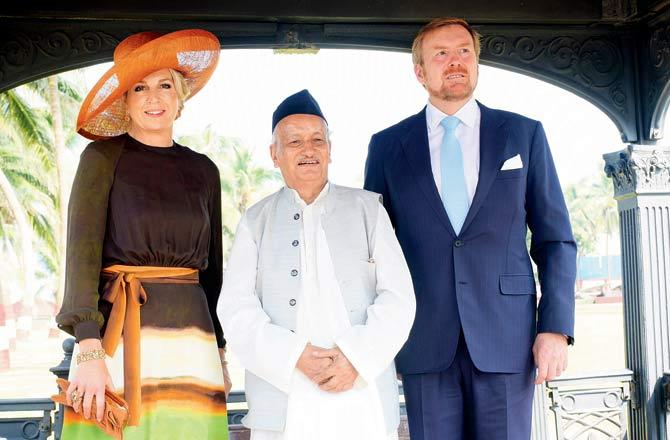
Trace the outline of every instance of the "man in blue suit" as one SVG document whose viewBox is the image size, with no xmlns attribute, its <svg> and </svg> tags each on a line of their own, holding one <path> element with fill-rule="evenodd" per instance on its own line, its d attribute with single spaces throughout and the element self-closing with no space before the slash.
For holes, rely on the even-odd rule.
<svg viewBox="0 0 670 440">
<path fill-rule="evenodd" d="M 562 193 L 542 124 L 517 114 L 487 108 L 472 98 L 478 76 L 479 36 L 464 20 L 445 18 L 433 20 L 420 31 L 413 44 L 413 60 L 416 77 L 429 94 L 429 102 L 422 111 L 372 136 L 366 165 L 365 188 L 381 194 L 412 274 L 417 302 L 416 318 L 409 339 L 395 360 L 403 379 L 411 440 L 521 440 L 530 438 L 533 385 L 560 375 L 567 365 L 567 345 L 572 342 L 574 322 L 574 284 L 576 272 L 576 247 Z M 538 303 L 531 258 L 538 267 L 541 295 Z M 530 258 L 526 245 L 527 227 L 531 234 Z"/>
</svg>

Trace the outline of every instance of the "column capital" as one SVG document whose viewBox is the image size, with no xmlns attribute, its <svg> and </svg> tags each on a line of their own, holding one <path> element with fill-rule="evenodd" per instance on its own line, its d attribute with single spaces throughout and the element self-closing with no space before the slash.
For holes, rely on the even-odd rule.
<svg viewBox="0 0 670 440">
<path fill-rule="evenodd" d="M 612 178 L 614 186 L 614 195 L 616 199 L 626 198 L 637 195 L 650 194 L 665 194 L 670 193 L 670 147 L 663 147 L 655 145 L 636 145 L 630 144 L 623 150 L 602 155 L 606 163 L 604 170 L 608 177 Z"/>
</svg>

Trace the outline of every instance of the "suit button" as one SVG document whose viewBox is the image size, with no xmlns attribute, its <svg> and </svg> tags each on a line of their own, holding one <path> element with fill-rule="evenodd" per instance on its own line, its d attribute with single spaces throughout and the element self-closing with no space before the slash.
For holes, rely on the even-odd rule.
<svg viewBox="0 0 670 440">
<path fill-rule="evenodd" d="M 298 271 L 296 269 L 292 269 L 294 270 L 291 270 L 291 276 L 295 277 L 296 276 L 298 275 Z"/>
<path fill-rule="evenodd" d="M 295 306 L 296 304 L 296 300 L 294 299 L 290 299 L 289 304 L 291 306 Z"/>
<path fill-rule="evenodd" d="M 300 218 L 300 214 L 298 213 L 296 213 L 293 218 L 295 219 L 293 220 L 299 220 Z"/>
<path fill-rule="evenodd" d="M 293 240 L 292 245 L 293 247 L 297 247 L 299 243 L 299 241 L 297 240 Z"/>
<path fill-rule="evenodd" d="M 456 240 L 454 243 L 454 246 L 457 247 L 461 247 L 465 244 L 464 242 L 460 240 Z"/>
</svg>

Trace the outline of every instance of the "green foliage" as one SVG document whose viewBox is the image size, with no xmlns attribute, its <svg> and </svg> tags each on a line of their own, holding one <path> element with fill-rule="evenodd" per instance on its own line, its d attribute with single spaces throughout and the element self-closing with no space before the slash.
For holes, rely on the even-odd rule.
<svg viewBox="0 0 670 440">
<path fill-rule="evenodd" d="M 31 242 L 38 254 L 43 267 L 36 268 L 31 277 L 40 276 L 53 277 L 62 262 L 58 244 L 61 217 L 59 213 L 62 206 L 59 175 L 64 171 L 58 169 L 57 152 L 54 143 L 54 124 L 49 105 L 51 97 L 47 77 L 0 94 L 0 170 L 10 183 L 13 194 L 19 201 L 32 233 Z M 73 145 L 76 138 L 74 124 L 82 97 L 83 79 L 70 73 L 57 76 L 58 97 L 64 120 L 63 132 L 68 133 L 67 145 Z M 10 254 L 20 254 L 18 244 L 20 238 L 14 224 L 17 220 L 16 213 L 11 212 L 6 195 L 0 194 L 0 241 L 15 248 Z M 54 291 L 57 286 L 50 286 Z"/>
<path fill-rule="evenodd" d="M 280 173 L 274 170 L 261 167 L 254 163 L 252 150 L 241 144 L 240 140 L 217 134 L 212 127 L 208 126 L 202 133 L 198 134 L 181 136 L 177 142 L 205 154 L 216 163 L 220 171 L 222 194 L 222 213 L 224 252 L 226 259 L 233 242 L 235 230 L 241 216 L 250 205 L 277 189 L 282 181 Z"/>
<path fill-rule="evenodd" d="M 564 190 L 564 194 L 570 215 L 574 235 L 577 243 L 579 256 L 592 254 L 596 249 L 599 237 L 604 236 L 606 240 L 618 227 L 618 214 L 611 181 L 604 173 L 600 173 L 586 178 L 575 184 L 567 186 Z"/>
</svg>

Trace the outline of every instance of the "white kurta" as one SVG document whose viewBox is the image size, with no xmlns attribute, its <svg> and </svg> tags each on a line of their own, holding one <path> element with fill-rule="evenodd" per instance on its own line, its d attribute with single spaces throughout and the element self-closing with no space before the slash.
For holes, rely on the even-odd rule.
<svg viewBox="0 0 670 440">
<path fill-rule="evenodd" d="M 397 439 L 397 432 L 390 436 L 386 435 L 382 411 L 375 383 L 366 384 L 359 378 L 354 389 L 340 393 L 330 393 L 321 390 L 299 370 L 295 369 L 292 376 L 289 393 L 286 426 L 283 433 L 258 430 L 252 431 L 252 440 L 286 440 Z M 304 337 L 314 345 L 325 348 L 335 347 L 335 340 L 351 326 L 336 278 L 325 234 L 321 224 L 322 201 L 330 185 L 326 185 L 313 204 L 306 205 L 295 190 L 291 190 L 297 202 L 303 209 L 302 216 L 303 220 L 300 243 L 302 283 L 298 304 L 296 333 Z"/>
<path fill-rule="evenodd" d="M 384 440 L 397 439 L 397 433 L 387 434 L 381 404 L 373 372 L 382 370 L 372 352 L 370 343 L 383 346 L 386 339 L 397 339 L 395 325 L 387 311 L 399 309 L 413 313 L 414 303 L 410 277 L 386 212 L 382 208 L 377 220 L 375 247 L 371 252 L 377 266 L 377 286 L 386 298 L 371 313 L 368 331 L 351 326 L 335 274 L 325 232 L 322 226 L 323 200 L 330 188 L 328 183 L 312 204 L 306 205 L 295 191 L 291 190 L 298 203 L 303 207 L 300 243 L 302 283 L 298 302 L 296 332 L 292 333 L 271 323 L 254 293 L 256 273 L 257 250 L 244 216 L 240 223 L 226 273 L 223 293 L 218 307 L 228 343 L 246 367 L 288 394 L 288 406 L 284 432 L 252 430 L 252 440 L 338 440 L 345 439 Z M 326 348 L 339 347 L 362 376 L 357 379 L 353 389 L 343 393 L 330 393 L 321 390 L 294 366 L 307 343 Z M 399 301 L 389 300 L 397 294 Z"/>
</svg>

